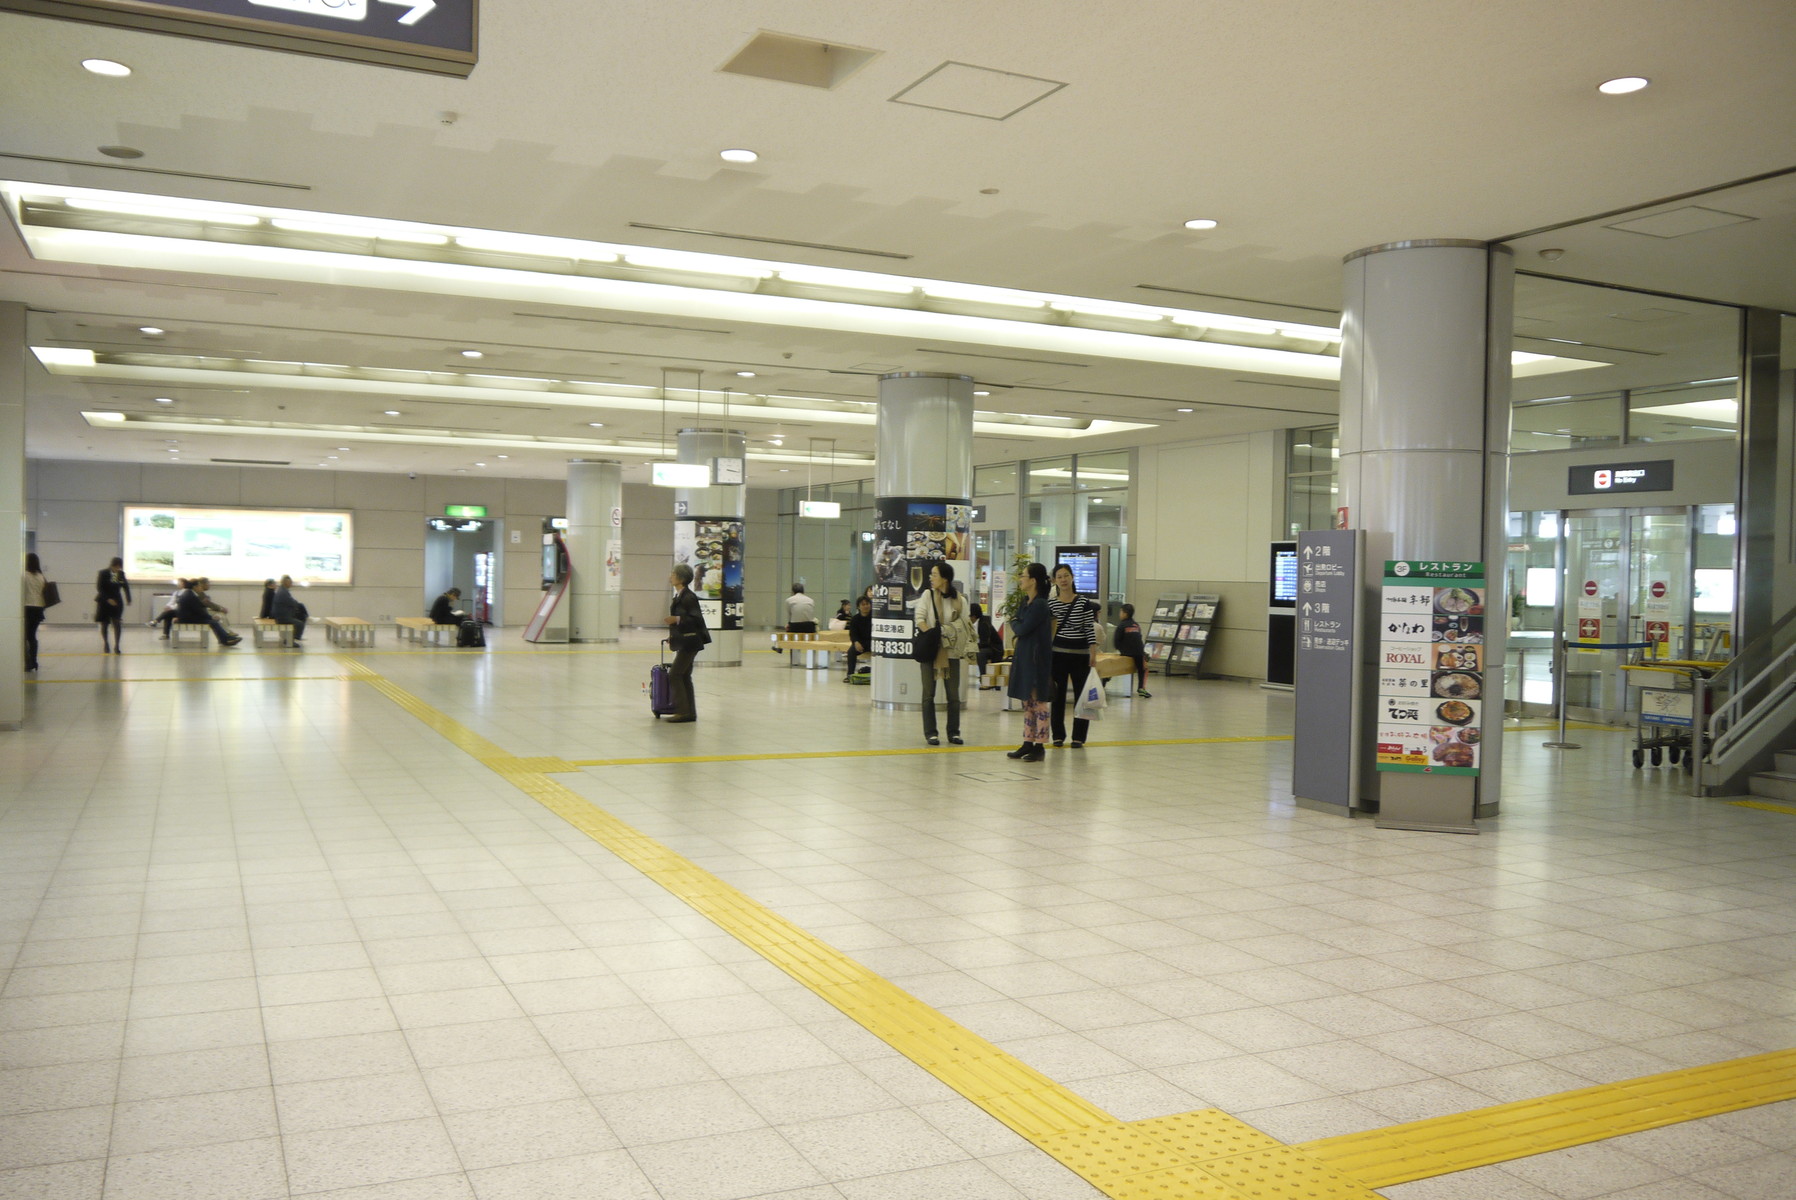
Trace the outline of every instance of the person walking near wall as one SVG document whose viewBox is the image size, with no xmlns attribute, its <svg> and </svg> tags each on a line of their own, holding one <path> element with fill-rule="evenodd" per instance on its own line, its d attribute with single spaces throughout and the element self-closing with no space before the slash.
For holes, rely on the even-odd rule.
<svg viewBox="0 0 1796 1200">
<path fill-rule="evenodd" d="M 38 629 L 44 620 L 47 606 L 45 593 L 47 584 L 37 553 L 28 553 L 25 557 L 23 570 L 24 672 L 38 671 Z"/>
<path fill-rule="evenodd" d="M 915 627 L 919 634 L 935 628 L 940 631 L 939 648 L 933 661 L 919 662 L 922 688 L 921 705 L 925 738 L 929 745 L 940 745 L 935 708 L 935 697 L 938 681 L 945 683 L 948 741 L 955 745 L 963 744 L 960 731 L 962 664 L 976 653 L 977 644 L 964 599 L 954 590 L 952 565 L 944 561 L 934 563 L 930 569 L 930 586 L 917 603 Z"/>
<path fill-rule="evenodd" d="M 1045 568 L 1040 563 L 1030 563 L 1019 580 L 1024 601 L 1009 626 L 1014 642 L 1007 695 L 1023 704 L 1026 740 L 1006 757 L 1029 762 L 1042 761 L 1045 756 L 1044 745 L 1049 733 L 1050 721 L 1048 697 L 1052 681 L 1052 661 L 1053 617 L 1047 598 L 1049 584 Z"/>
<path fill-rule="evenodd" d="M 95 620 L 99 625 L 102 637 L 103 653 L 122 654 L 122 632 L 125 607 L 132 599 L 130 584 L 123 569 L 123 558 L 113 557 L 108 568 L 100 571 L 96 577 Z"/>
<path fill-rule="evenodd" d="M 670 628 L 666 643 L 675 651 L 675 660 L 668 673 L 674 713 L 666 723 L 688 723 L 696 720 L 695 696 L 692 683 L 693 662 L 696 656 L 711 639 L 699 600 L 690 587 L 695 574 L 689 565 L 681 563 L 674 566 L 668 581 L 674 590 L 666 623 Z"/>
<path fill-rule="evenodd" d="M 1048 602 L 1056 621 L 1053 639 L 1051 734 L 1056 748 L 1062 747 L 1066 740 L 1065 710 L 1067 683 L 1071 683 L 1075 701 L 1082 692 L 1088 675 L 1096 667 L 1097 651 L 1096 623 L 1099 612 L 1096 601 L 1077 594 L 1072 568 L 1063 563 L 1057 565 L 1053 573 L 1054 593 Z M 1072 731 L 1072 749 L 1084 747 L 1089 727 L 1088 720 L 1074 719 Z"/>
</svg>

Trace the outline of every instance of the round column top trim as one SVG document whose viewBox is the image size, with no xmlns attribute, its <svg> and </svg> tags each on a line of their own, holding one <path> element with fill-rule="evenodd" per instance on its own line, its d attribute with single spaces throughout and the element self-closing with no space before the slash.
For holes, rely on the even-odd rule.
<svg viewBox="0 0 1796 1200">
<path fill-rule="evenodd" d="M 692 434 L 715 434 L 742 437 L 746 438 L 748 436 L 746 431 L 738 429 L 732 429 L 713 427 L 691 427 L 678 430 L 679 435 Z"/>
<path fill-rule="evenodd" d="M 913 378 L 959 380 L 969 382 L 975 381 L 972 376 L 957 373 L 943 372 L 908 371 L 887 373 L 878 377 L 881 381 Z"/>
<path fill-rule="evenodd" d="M 1494 251 L 1513 255 L 1513 251 L 1509 246 L 1471 239 L 1415 239 L 1382 244 L 1361 249 L 1344 256 L 1343 262 L 1350 262 L 1358 258 L 1389 251 L 1432 248 L 1463 248 Z"/>
</svg>

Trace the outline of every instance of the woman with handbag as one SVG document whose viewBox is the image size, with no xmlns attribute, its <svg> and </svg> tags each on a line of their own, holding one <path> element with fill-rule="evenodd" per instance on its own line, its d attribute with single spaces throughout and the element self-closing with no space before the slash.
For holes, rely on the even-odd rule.
<svg viewBox="0 0 1796 1200">
<path fill-rule="evenodd" d="M 977 642 L 964 599 L 954 590 L 952 565 L 942 560 L 931 565 L 929 587 L 917 604 L 915 619 L 916 649 L 922 685 L 921 705 L 926 742 L 933 746 L 940 744 L 934 706 L 938 680 L 946 684 L 948 741 L 960 746 L 961 680 L 963 662 L 976 656 Z"/>
<path fill-rule="evenodd" d="M 1087 677 L 1096 667 L 1098 653 L 1096 628 L 1099 609 L 1096 601 L 1077 593 L 1072 569 L 1062 562 L 1053 571 L 1054 593 L 1049 599 L 1049 605 L 1056 622 L 1053 638 L 1051 728 L 1055 748 L 1061 748 L 1066 742 L 1066 688 L 1070 681 L 1075 700 L 1083 693 Z M 1072 749 L 1084 748 L 1090 722 L 1075 716 L 1072 726 Z"/>
<path fill-rule="evenodd" d="M 38 629 L 45 619 L 46 609 L 59 601 L 55 584 L 48 581 L 42 571 L 39 557 L 35 552 L 25 555 L 23 575 L 24 651 L 24 672 L 38 671 Z"/>
<path fill-rule="evenodd" d="M 95 621 L 100 627 L 104 653 L 122 654 L 122 631 L 125 605 L 132 600 L 130 584 L 123 569 L 123 558 L 113 557 L 108 568 L 99 571 L 96 578 Z"/>
<path fill-rule="evenodd" d="M 689 565 L 681 563 L 675 565 L 669 578 L 670 585 L 675 589 L 666 623 L 670 627 L 666 642 L 675 652 L 675 660 L 667 672 L 674 713 L 665 723 L 688 723 L 696 720 L 695 696 L 692 684 L 693 663 L 697 654 L 711 640 L 699 599 L 690 588 L 695 574 Z"/>
<path fill-rule="evenodd" d="M 1050 727 L 1049 698 L 1052 678 L 1054 620 L 1047 599 L 1049 584 L 1045 568 L 1040 563 L 1030 563 L 1019 580 L 1024 601 L 1006 630 L 1013 635 L 1014 645 L 1009 676 L 1008 695 L 1023 704 L 1026 740 L 1017 749 L 1008 753 L 1007 757 L 1028 762 L 1042 762 Z"/>
</svg>

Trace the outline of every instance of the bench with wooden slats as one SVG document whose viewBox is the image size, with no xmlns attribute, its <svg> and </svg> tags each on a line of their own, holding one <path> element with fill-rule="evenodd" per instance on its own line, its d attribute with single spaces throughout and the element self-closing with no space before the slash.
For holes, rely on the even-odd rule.
<svg viewBox="0 0 1796 1200">
<path fill-rule="evenodd" d="M 322 618 L 327 638 L 336 646 L 370 646 L 374 645 L 375 626 L 364 618 L 334 617 Z"/>
<path fill-rule="evenodd" d="M 279 645 L 286 647 L 293 647 L 295 627 L 291 624 L 278 622 L 271 618 L 256 618 L 253 623 L 252 635 L 254 644 L 259 647 L 271 636 L 277 640 Z"/>
</svg>

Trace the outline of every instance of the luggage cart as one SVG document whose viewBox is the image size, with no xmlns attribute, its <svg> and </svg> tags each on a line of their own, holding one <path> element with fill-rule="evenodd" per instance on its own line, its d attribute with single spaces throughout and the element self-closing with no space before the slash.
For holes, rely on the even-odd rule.
<svg viewBox="0 0 1796 1200">
<path fill-rule="evenodd" d="M 1671 764 L 1682 764 L 1686 770 L 1693 769 L 1695 757 L 1706 751 L 1707 746 L 1696 746 L 1696 680 L 1706 679 L 1725 666 L 1725 662 L 1689 660 L 1646 660 L 1622 665 L 1630 687 L 1638 693 L 1636 739 L 1631 757 L 1634 768 L 1641 768 L 1649 761 L 1656 768 L 1668 757 Z"/>
</svg>

